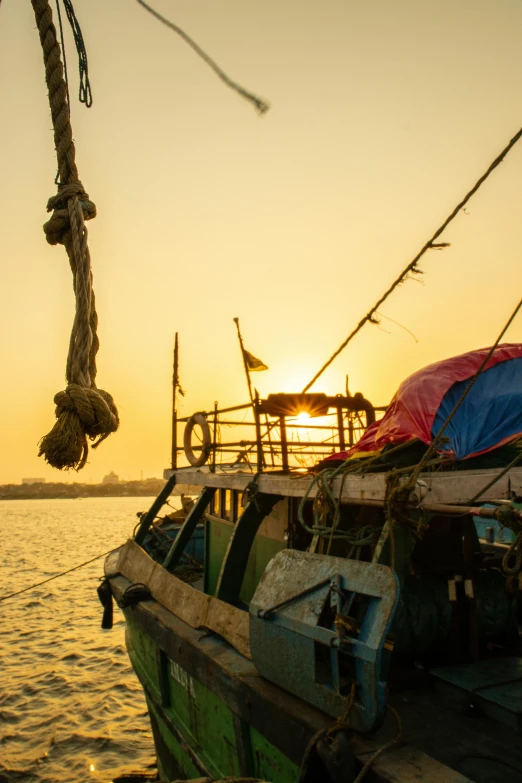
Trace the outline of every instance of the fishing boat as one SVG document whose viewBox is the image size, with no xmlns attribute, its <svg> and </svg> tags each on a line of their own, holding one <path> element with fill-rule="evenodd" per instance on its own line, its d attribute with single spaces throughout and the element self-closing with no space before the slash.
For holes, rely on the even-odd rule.
<svg viewBox="0 0 522 783">
<path fill-rule="evenodd" d="M 110 590 L 125 615 L 128 654 L 147 698 L 161 779 L 238 776 L 282 783 L 374 780 L 453 783 L 520 780 L 522 753 L 520 749 L 522 664 L 519 634 L 522 494 L 521 403 L 522 344 L 501 344 L 425 367 L 403 383 L 387 409 L 377 409 L 362 394 L 329 396 L 320 393 L 272 394 L 233 408 L 215 408 L 179 419 L 174 411 L 173 466 L 165 472 L 166 485 L 140 523 L 134 538 L 106 559 L 104 592 Z M 185 498 L 177 519 L 161 515 L 164 504 L 177 495 Z M 302 467 L 306 457 L 315 467 Z"/>
<path fill-rule="evenodd" d="M 513 783 L 522 779 L 520 616 L 522 549 L 522 345 L 501 342 L 522 301 L 492 346 L 431 364 L 404 381 L 389 406 L 375 407 L 362 393 L 330 395 L 312 391 L 322 373 L 367 322 L 377 323 L 379 306 L 413 273 L 425 252 L 449 246 L 438 238 L 521 138 L 521 128 L 302 392 L 257 395 L 248 373 L 265 365 L 245 350 L 238 329 L 250 398 L 243 406 L 215 407 L 180 418 L 173 404 L 172 462 L 158 497 L 140 520 L 133 538 L 107 557 L 100 597 L 105 608 L 103 624 L 110 627 L 113 597 L 125 615 L 128 653 L 147 699 L 161 779 L 230 777 L 281 783 L 359 783 L 363 780 L 439 783 Z M 68 388 L 55 396 L 57 422 L 40 443 L 40 453 L 52 467 L 82 469 L 87 461 L 89 439 L 96 447 L 120 426 L 113 396 L 96 385 L 97 321 L 85 222 L 97 214 L 78 176 L 70 117 L 70 97 L 48 0 L 32 0 L 43 53 L 58 162 L 57 193 L 48 202 L 47 242 L 65 246 L 73 273 L 77 303 L 66 373 Z M 226 84 L 265 113 L 268 105 L 233 81 L 186 33 L 144 2 L 139 1 L 155 18 L 184 38 Z M 84 40 L 70 3 L 66 6 L 78 52 L 81 101 L 92 104 Z M 181 513 L 163 513 L 174 496 L 182 497 Z M 174 372 L 174 396 L 180 382 Z"/>
</svg>

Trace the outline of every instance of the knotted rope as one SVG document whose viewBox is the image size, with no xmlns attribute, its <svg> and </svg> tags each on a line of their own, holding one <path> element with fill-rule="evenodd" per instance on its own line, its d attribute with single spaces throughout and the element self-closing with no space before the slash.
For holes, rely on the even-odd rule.
<svg viewBox="0 0 522 783">
<path fill-rule="evenodd" d="M 335 469 L 324 469 L 317 474 L 308 487 L 298 507 L 298 519 L 301 525 L 305 530 L 313 535 L 329 539 L 327 554 L 330 554 L 333 540 L 342 540 L 352 546 L 346 557 L 359 559 L 362 547 L 371 544 L 380 531 L 372 525 L 366 525 L 341 531 L 338 527 L 341 520 L 341 497 L 345 479 L 349 473 L 356 472 L 348 465 L 344 463 Z M 313 525 L 309 526 L 306 522 L 304 516 L 305 505 L 314 486 L 318 487 L 313 501 Z M 341 484 L 337 495 L 333 489 L 334 479 L 342 474 Z"/>
<path fill-rule="evenodd" d="M 84 221 L 96 217 L 96 207 L 90 199 L 78 177 L 66 85 L 63 76 L 63 67 L 49 0 L 31 0 L 42 45 L 58 166 L 58 193 L 48 200 L 47 210 L 53 214 L 43 228 L 49 245 L 63 244 L 67 252 L 73 276 L 73 286 L 76 298 L 76 310 L 70 340 L 66 371 L 67 388 L 55 396 L 57 420 L 52 430 L 41 439 L 39 456 L 43 456 L 50 465 L 59 469 L 72 468 L 79 470 L 85 465 L 88 453 L 87 437 L 92 440 L 98 438 L 95 447 L 119 426 L 118 412 L 110 394 L 96 388 L 96 356 L 99 346 L 97 323 L 87 231 Z"/>
</svg>

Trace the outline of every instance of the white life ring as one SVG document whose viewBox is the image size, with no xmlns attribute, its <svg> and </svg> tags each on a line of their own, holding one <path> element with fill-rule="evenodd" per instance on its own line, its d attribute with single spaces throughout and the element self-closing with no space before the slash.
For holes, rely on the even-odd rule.
<svg viewBox="0 0 522 783">
<path fill-rule="evenodd" d="M 209 426 L 206 417 L 201 413 L 194 413 L 188 420 L 184 432 L 184 452 L 187 459 L 190 464 L 195 467 L 199 467 L 205 464 L 210 454 L 211 438 Z M 197 457 L 192 447 L 192 434 L 195 425 L 198 425 L 202 431 L 202 444 L 200 453 Z"/>
</svg>

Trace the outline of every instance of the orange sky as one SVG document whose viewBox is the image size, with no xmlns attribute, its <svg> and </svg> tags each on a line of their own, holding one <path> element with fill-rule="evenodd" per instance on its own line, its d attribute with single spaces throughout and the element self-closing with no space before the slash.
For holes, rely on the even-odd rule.
<svg viewBox="0 0 522 783">
<path fill-rule="evenodd" d="M 18 482 L 24 476 L 96 481 L 112 469 L 125 478 L 160 475 L 170 456 L 171 355 L 175 330 L 180 333 L 183 398 L 180 414 L 246 401 L 246 390 L 232 317 L 240 316 L 246 347 L 271 367 L 254 376 L 261 394 L 302 388 L 521 126 L 522 4 L 516 0 L 366 0 L 289 0 L 153 1 L 154 6 L 190 33 L 234 79 L 270 101 L 273 109 L 261 119 L 246 102 L 226 88 L 183 42 L 148 16 L 134 0 L 75 2 L 87 46 L 94 103 L 89 111 L 73 100 L 72 119 L 80 176 L 99 212 L 89 229 L 101 345 L 98 361 L 98 384 L 114 395 L 121 413 L 121 429 L 93 453 L 82 475 L 57 473 L 37 457 L 38 440 L 53 424 L 53 394 L 64 387 L 65 363 L 74 305 L 70 273 L 64 248 L 47 246 L 42 230 L 47 199 L 54 193 L 55 161 L 41 50 L 29 1 L 3 0 L 0 11 L 0 100 L 3 118 L 0 151 L 0 255 L 3 265 L 2 306 L 0 310 L 2 382 L 0 400 L 3 415 L 0 482 Z M 425 256 L 423 284 L 408 282 L 382 307 L 382 313 L 409 328 L 419 342 L 389 320 L 366 328 L 317 383 L 315 391 L 340 392 L 348 372 L 352 391 L 360 390 L 377 405 L 387 402 L 404 376 L 432 361 L 491 343 L 521 295 L 522 146 L 516 148 L 442 238 L 452 248 Z M 69 34 L 67 48 L 72 97 L 77 95 L 77 65 Z M 516 320 L 505 340 L 522 340 L 522 323 Z"/>
</svg>

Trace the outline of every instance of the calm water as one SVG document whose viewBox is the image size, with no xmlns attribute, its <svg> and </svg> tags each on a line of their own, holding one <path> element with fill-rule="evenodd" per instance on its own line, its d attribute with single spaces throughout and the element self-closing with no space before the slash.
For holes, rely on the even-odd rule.
<svg viewBox="0 0 522 783">
<path fill-rule="evenodd" d="M 75 781 L 110 781 L 118 774 L 145 769 L 154 763 L 154 748 L 143 695 L 128 661 L 124 643 L 124 625 L 120 611 L 115 605 L 113 630 L 100 630 L 102 611 L 96 592 L 103 569 L 103 559 L 25 594 L 0 603 L 0 783 L 71 783 Z M 87 560 L 124 542 L 136 524 L 136 511 L 148 509 L 153 498 L 95 498 L 75 500 L 0 501 L 0 534 L 1 538 L 0 595 L 10 593 Z"/>
</svg>

